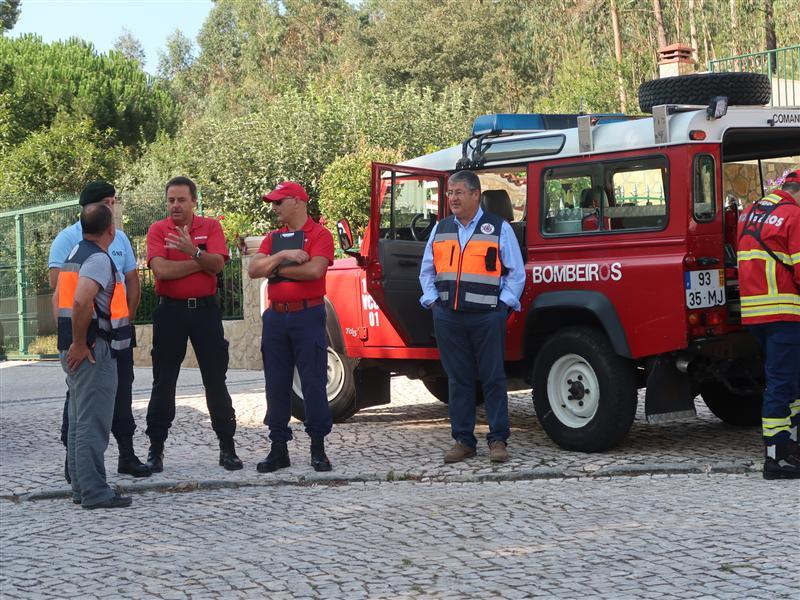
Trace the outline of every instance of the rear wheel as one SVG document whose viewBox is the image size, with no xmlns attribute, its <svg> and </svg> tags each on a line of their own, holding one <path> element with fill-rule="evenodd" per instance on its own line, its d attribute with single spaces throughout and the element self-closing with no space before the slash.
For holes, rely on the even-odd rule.
<svg viewBox="0 0 800 600">
<path fill-rule="evenodd" d="M 762 398 L 761 394 L 738 395 L 725 388 L 722 384 L 715 382 L 709 382 L 701 385 L 700 392 L 705 403 L 711 412 L 725 423 L 737 426 L 756 426 L 761 424 L 761 418 Z"/>
<path fill-rule="evenodd" d="M 634 369 L 628 361 L 616 354 L 606 336 L 598 330 L 586 327 L 573 327 L 553 334 L 541 347 L 534 366 L 533 377 L 533 401 L 537 416 L 545 431 L 554 442 L 564 449 L 585 452 L 596 452 L 608 449 L 619 443 L 629 431 L 635 415 L 637 403 L 637 389 Z"/>
<path fill-rule="evenodd" d="M 356 412 L 355 391 L 355 379 L 354 372 L 357 362 L 338 352 L 329 345 L 327 349 L 327 379 L 326 392 L 330 409 L 333 417 L 334 422 L 343 422 Z M 292 415 L 299 420 L 304 421 L 305 413 L 302 389 L 299 373 L 296 368 L 293 377 L 291 394 L 292 408 Z"/>
</svg>

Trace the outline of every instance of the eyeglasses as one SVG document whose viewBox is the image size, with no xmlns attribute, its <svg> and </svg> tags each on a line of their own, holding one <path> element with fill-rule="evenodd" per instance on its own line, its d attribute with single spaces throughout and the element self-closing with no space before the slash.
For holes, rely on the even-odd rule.
<svg viewBox="0 0 800 600">
<path fill-rule="evenodd" d="M 472 193 L 475 190 L 463 190 L 460 189 L 456 190 L 448 190 L 445 195 L 449 198 L 455 197 L 456 198 L 461 198 L 468 194 Z"/>
</svg>

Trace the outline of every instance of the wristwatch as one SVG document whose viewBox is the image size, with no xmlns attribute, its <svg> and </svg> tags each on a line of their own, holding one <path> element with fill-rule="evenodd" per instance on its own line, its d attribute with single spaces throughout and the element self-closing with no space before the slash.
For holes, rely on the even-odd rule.
<svg viewBox="0 0 800 600">
<path fill-rule="evenodd" d="M 195 252 L 192 257 L 194 259 L 199 259 L 201 256 L 203 252 L 204 251 L 200 248 L 197 248 Z"/>
</svg>

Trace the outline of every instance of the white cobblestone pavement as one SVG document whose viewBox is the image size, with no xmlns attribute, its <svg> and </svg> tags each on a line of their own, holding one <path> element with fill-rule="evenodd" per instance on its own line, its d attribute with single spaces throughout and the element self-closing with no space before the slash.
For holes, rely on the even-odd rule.
<svg viewBox="0 0 800 600">
<path fill-rule="evenodd" d="M 132 509 L 88 512 L 70 503 L 62 476 L 64 450 L 58 439 L 64 376 L 56 363 L 0 363 L 0 596 L 11 598 L 63 597 L 156 598 L 467 598 L 798 598 L 798 487 L 795 482 L 764 482 L 760 476 L 760 432 L 723 425 L 698 402 L 698 419 L 688 423 L 648 426 L 640 413 L 629 437 L 614 451 L 589 455 L 562 451 L 549 441 L 534 417 L 529 391 L 511 394 L 511 462 L 490 466 L 483 446 L 477 458 L 455 465 L 442 465 L 441 453 L 450 443 L 446 406 L 431 397 L 420 384 L 399 378 L 393 382 L 393 404 L 369 409 L 335 427 L 328 444 L 334 472 L 315 474 L 307 464 L 308 443 L 300 423 L 293 423 L 292 467 L 277 474 L 259 475 L 254 468 L 267 450 L 261 372 L 231 371 L 228 378 L 238 417 L 237 445 L 246 469 L 230 473 L 217 466 L 217 447 L 205 408 L 198 371 L 189 369 L 181 374 L 177 417 L 166 449 L 164 473 L 140 480 L 115 474 L 116 450 L 113 441 L 106 455 L 110 481 L 135 494 Z M 150 383 L 150 369 L 137 369 L 134 390 L 138 454 L 145 454 L 144 419 Z"/>
</svg>

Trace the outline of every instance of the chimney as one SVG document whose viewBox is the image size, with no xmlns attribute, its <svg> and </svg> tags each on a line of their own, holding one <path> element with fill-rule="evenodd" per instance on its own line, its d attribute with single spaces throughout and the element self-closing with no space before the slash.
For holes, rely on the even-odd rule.
<svg viewBox="0 0 800 600">
<path fill-rule="evenodd" d="M 694 49 L 690 46 L 679 44 L 672 44 L 658 49 L 659 63 L 659 78 L 671 77 L 693 73 L 695 69 L 695 64 L 693 58 Z"/>
</svg>

